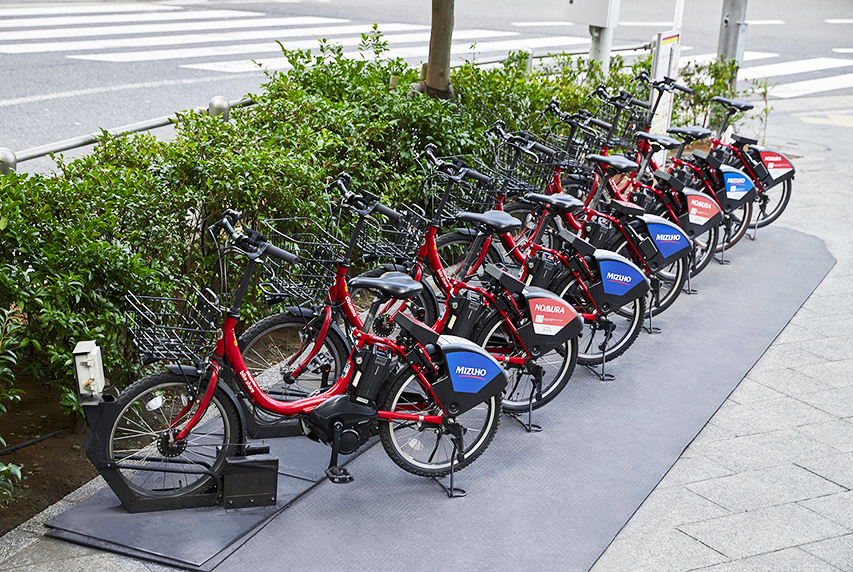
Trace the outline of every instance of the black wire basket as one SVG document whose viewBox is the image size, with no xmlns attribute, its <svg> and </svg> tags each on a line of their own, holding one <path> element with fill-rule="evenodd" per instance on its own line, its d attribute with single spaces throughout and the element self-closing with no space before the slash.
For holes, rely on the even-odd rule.
<svg viewBox="0 0 853 572">
<path fill-rule="evenodd" d="M 328 229 L 313 219 L 305 217 L 268 219 L 262 221 L 270 243 L 300 257 L 296 263 L 284 263 L 268 256 L 266 263 L 270 276 L 261 286 L 265 293 L 288 297 L 295 306 L 307 302 L 322 302 L 334 280 L 337 268 L 346 251 L 346 245 L 329 231 L 337 227 L 329 222 Z"/>
<path fill-rule="evenodd" d="M 447 198 L 443 211 L 439 213 L 433 212 L 433 216 L 438 215 L 446 220 L 452 218 L 461 212 L 468 212 L 481 213 L 494 208 L 497 203 L 498 190 L 492 185 L 471 179 L 451 180 L 452 174 L 436 170 L 430 170 L 424 180 L 424 192 L 433 210 L 437 209 L 443 195 L 447 192 Z M 471 168 L 485 175 L 497 177 L 497 173 L 482 165 L 479 161 L 467 156 L 451 156 L 439 158 L 447 163 L 455 163 L 459 168 L 458 173 L 465 168 Z"/>
<path fill-rule="evenodd" d="M 564 154 L 559 150 L 555 156 L 533 150 L 530 145 L 536 142 L 550 148 L 548 142 L 529 133 L 524 133 L 523 138 L 527 140 L 527 145 L 504 141 L 499 142 L 495 149 L 493 168 L 500 180 L 498 187 L 505 196 L 510 197 L 522 195 L 532 192 L 543 192 L 553 179 L 557 169 L 561 168 L 565 162 Z"/>
<path fill-rule="evenodd" d="M 400 263 L 414 259 L 425 237 L 426 220 L 423 211 L 419 211 L 416 207 L 404 206 L 398 211 L 403 215 L 398 222 L 385 217 L 372 215 L 365 218 L 364 223 L 357 238 L 357 245 L 365 261 L 388 260 Z"/>
<path fill-rule="evenodd" d="M 176 298 L 141 296 L 129 293 L 125 296 L 126 306 L 124 311 L 140 361 L 145 364 L 163 360 L 182 363 L 197 364 L 210 357 L 220 333 L 221 313 L 218 296 L 209 289 L 203 291 L 195 291 L 192 298 Z"/>
</svg>

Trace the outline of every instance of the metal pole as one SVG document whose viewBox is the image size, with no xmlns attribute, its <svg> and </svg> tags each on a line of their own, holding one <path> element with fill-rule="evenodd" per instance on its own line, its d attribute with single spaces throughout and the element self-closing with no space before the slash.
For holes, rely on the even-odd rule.
<svg viewBox="0 0 853 572">
<path fill-rule="evenodd" d="M 610 59 L 613 34 L 613 28 L 609 27 L 605 27 L 589 26 L 589 32 L 591 36 L 590 52 L 589 56 L 591 60 L 600 62 L 602 71 L 605 77 L 609 76 Z"/>
<path fill-rule="evenodd" d="M 2 147 L 0 150 L 0 174 L 8 174 L 11 172 L 16 170 L 17 160 L 15 152 L 8 148 Z"/>
<path fill-rule="evenodd" d="M 676 0 L 676 3 L 674 17 L 673 29 L 680 31 L 682 28 L 683 20 L 684 4 L 685 0 Z"/>
<path fill-rule="evenodd" d="M 743 53 L 745 48 L 747 25 L 745 21 L 746 17 L 747 0 L 724 0 L 718 46 L 718 55 L 725 60 L 735 59 L 739 67 L 743 62 Z"/>
</svg>

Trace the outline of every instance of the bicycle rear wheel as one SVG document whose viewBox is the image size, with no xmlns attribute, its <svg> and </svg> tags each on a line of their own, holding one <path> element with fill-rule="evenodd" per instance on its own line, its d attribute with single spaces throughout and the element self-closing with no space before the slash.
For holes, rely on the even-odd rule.
<svg viewBox="0 0 853 572">
<path fill-rule="evenodd" d="M 166 499 L 203 492 L 213 486 L 224 469 L 226 457 L 233 454 L 242 437 L 239 416 L 234 405 L 221 388 L 217 388 L 204 415 L 184 442 L 172 443 L 170 438 L 188 422 L 196 412 L 203 390 L 197 395 L 190 390 L 184 377 L 172 372 L 166 371 L 140 379 L 127 388 L 116 401 L 121 410 L 110 431 L 107 454 L 111 461 L 118 464 L 117 474 L 139 497 Z"/>
<path fill-rule="evenodd" d="M 504 410 L 515 413 L 528 412 L 532 401 L 533 410 L 541 407 L 556 397 L 567 384 L 572 375 L 578 359 L 578 340 L 576 336 L 559 347 L 536 359 L 536 363 L 543 368 L 541 387 L 541 398 L 536 398 L 534 391 L 534 380 L 530 372 L 525 368 L 508 366 L 504 368 L 509 380 L 502 396 L 502 405 Z M 472 341 L 481 346 L 491 353 L 509 357 L 525 357 L 526 353 L 515 335 L 510 332 L 502 316 L 496 311 L 485 318 L 472 337 Z"/>
<path fill-rule="evenodd" d="M 380 439 L 388 455 L 398 466 L 411 473 L 422 476 L 439 477 L 449 474 L 452 466 L 457 471 L 469 465 L 484 452 L 495 435 L 500 419 L 500 404 L 496 396 L 455 417 L 463 429 L 463 444 L 464 460 L 460 462 L 454 454 L 451 436 L 444 427 L 415 421 L 396 420 L 380 421 Z M 392 384 L 382 407 L 386 411 L 427 415 L 441 415 L 441 407 L 424 387 L 410 368 L 405 368 Z"/>
<path fill-rule="evenodd" d="M 779 184 L 778 184 L 760 193 L 756 199 L 758 207 L 758 212 L 753 214 L 757 217 L 757 226 L 761 229 L 778 219 L 787 206 L 791 196 L 792 185 L 792 181 L 789 179 Z"/>
</svg>

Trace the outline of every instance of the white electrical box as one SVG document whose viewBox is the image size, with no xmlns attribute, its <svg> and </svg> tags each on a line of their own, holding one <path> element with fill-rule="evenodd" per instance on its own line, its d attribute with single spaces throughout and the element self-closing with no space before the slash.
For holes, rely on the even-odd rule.
<svg viewBox="0 0 853 572">
<path fill-rule="evenodd" d="M 99 398 L 105 387 L 105 382 L 103 370 L 101 351 L 94 341 L 82 341 L 77 343 L 73 352 L 74 362 L 79 396 L 81 405 L 94 405 L 99 403 Z"/>
<path fill-rule="evenodd" d="M 617 28 L 620 5 L 620 0 L 566 0 L 566 14 L 565 19 L 575 23 L 604 28 Z"/>
</svg>

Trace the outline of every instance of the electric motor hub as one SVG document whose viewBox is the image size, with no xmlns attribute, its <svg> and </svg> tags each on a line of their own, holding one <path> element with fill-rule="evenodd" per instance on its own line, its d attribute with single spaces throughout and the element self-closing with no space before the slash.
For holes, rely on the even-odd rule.
<svg viewBox="0 0 853 572">
<path fill-rule="evenodd" d="M 161 434 L 157 441 L 157 447 L 160 454 L 167 458 L 173 458 L 179 456 L 186 450 L 187 440 L 185 439 L 178 440 L 174 437 L 180 432 L 177 428 L 171 428 Z"/>
</svg>

